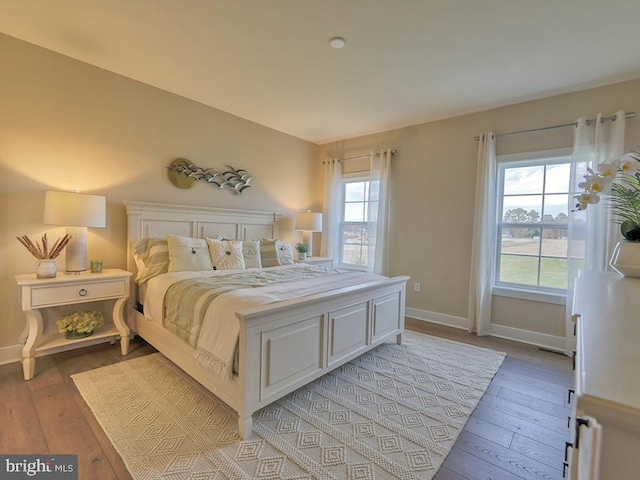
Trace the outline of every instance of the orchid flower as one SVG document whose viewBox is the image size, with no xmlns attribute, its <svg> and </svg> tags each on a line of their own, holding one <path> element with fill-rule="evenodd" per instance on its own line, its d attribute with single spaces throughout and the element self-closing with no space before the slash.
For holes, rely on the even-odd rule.
<svg viewBox="0 0 640 480">
<path fill-rule="evenodd" d="M 584 193 L 574 197 L 579 201 L 575 208 L 578 210 L 585 210 L 589 204 L 595 204 L 599 203 L 600 199 L 599 195 L 594 193 Z"/>
<path fill-rule="evenodd" d="M 590 176 L 589 178 L 585 177 L 584 188 L 588 193 L 597 194 L 607 193 L 611 190 L 614 178 L 610 176 L 605 177 L 601 176 Z"/>
<path fill-rule="evenodd" d="M 601 194 L 608 194 L 607 206 L 612 210 L 616 222 L 621 224 L 621 233 L 628 241 L 640 241 L 640 151 L 631 151 L 618 159 L 600 163 L 595 172 L 589 167 L 583 181 L 578 186 L 584 192 L 574 197 L 577 201 L 574 211 L 586 210 L 588 205 L 599 203 Z"/>
<path fill-rule="evenodd" d="M 627 153 L 621 158 L 619 167 L 622 173 L 626 174 L 631 175 L 635 174 L 638 170 L 640 163 L 631 153 Z"/>
<path fill-rule="evenodd" d="M 616 175 L 618 171 L 618 168 L 622 160 L 619 159 L 612 160 L 614 161 L 600 163 L 598 166 L 599 175 L 603 177 L 611 177 L 612 180 Z"/>
</svg>

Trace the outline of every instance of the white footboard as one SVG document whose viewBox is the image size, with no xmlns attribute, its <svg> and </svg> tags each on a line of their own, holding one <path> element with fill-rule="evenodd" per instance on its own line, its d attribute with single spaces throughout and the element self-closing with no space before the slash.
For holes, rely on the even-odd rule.
<svg viewBox="0 0 640 480">
<path fill-rule="evenodd" d="M 388 280 L 279 303 L 237 313 L 240 323 L 240 389 L 238 410 L 240 435 L 244 439 L 251 435 L 252 413 L 367 351 L 377 345 L 395 336 L 399 344 L 404 328 L 405 290 L 408 277 L 396 277 Z"/>
</svg>

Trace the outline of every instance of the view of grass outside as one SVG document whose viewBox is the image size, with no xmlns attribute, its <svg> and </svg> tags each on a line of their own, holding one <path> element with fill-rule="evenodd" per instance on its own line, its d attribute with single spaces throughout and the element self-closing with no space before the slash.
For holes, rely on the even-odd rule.
<svg viewBox="0 0 640 480">
<path fill-rule="evenodd" d="M 499 205 L 501 220 L 499 227 L 499 266 L 496 281 L 501 284 L 514 284 L 545 289 L 566 289 L 568 280 L 568 242 L 567 237 L 569 193 L 570 163 L 564 158 L 559 157 L 554 159 L 539 159 L 500 165 L 500 177 L 502 181 Z M 583 256 L 584 246 L 572 244 L 572 257 Z"/>
<path fill-rule="evenodd" d="M 344 204 L 342 216 L 341 257 L 339 264 L 356 267 L 366 267 L 368 263 L 369 244 L 368 229 L 368 221 L 375 221 L 375 214 L 377 210 L 378 181 L 354 180 L 344 182 Z"/>
<path fill-rule="evenodd" d="M 499 281 L 503 282 L 563 289 L 567 289 L 567 238 L 544 238 L 544 229 L 542 238 L 538 237 L 528 238 L 502 238 L 499 275 Z M 584 257 L 584 243 L 574 243 L 574 249 L 572 253 L 573 257 Z"/>
</svg>

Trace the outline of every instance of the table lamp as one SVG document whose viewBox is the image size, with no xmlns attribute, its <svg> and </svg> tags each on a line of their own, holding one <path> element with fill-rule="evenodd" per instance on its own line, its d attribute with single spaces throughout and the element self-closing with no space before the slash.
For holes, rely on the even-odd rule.
<svg viewBox="0 0 640 480">
<path fill-rule="evenodd" d="M 90 195 L 71 192 L 46 191 L 43 224 L 66 226 L 66 232 L 71 238 L 65 249 L 66 263 L 66 273 L 80 273 L 87 270 L 87 227 L 96 227 L 100 228 L 106 226 L 106 196 Z"/>
<path fill-rule="evenodd" d="M 295 230 L 303 232 L 303 242 L 308 244 L 308 256 L 312 257 L 313 247 L 312 242 L 313 236 L 313 232 L 322 232 L 322 213 L 316 213 L 309 211 L 297 213 L 295 219 Z"/>
</svg>

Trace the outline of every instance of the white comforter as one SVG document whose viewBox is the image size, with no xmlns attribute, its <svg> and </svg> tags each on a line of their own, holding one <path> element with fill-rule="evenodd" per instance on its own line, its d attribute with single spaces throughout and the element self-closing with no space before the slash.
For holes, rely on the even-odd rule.
<svg viewBox="0 0 640 480">
<path fill-rule="evenodd" d="M 322 277 L 255 288 L 238 289 L 227 292 L 214 299 L 207 310 L 198 341 L 195 355 L 200 363 L 225 377 L 231 377 L 234 354 L 239 336 L 239 322 L 234 312 L 236 312 L 271 303 L 292 299 L 365 283 L 382 279 L 382 276 L 357 272 L 337 271 Z M 166 291 L 173 283 L 185 279 L 220 276 L 239 272 L 237 269 L 228 271 L 174 272 L 158 276 L 149 281 L 145 298 L 144 313 L 146 318 L 162 326 L 163 320 L 163 301 Z M 300 264 L 293 266 L 270 267 L 279 269 L 300 268 Z M 259 271 L 262 269 L 248 269 L 244 271 Z"/>
</svg>

